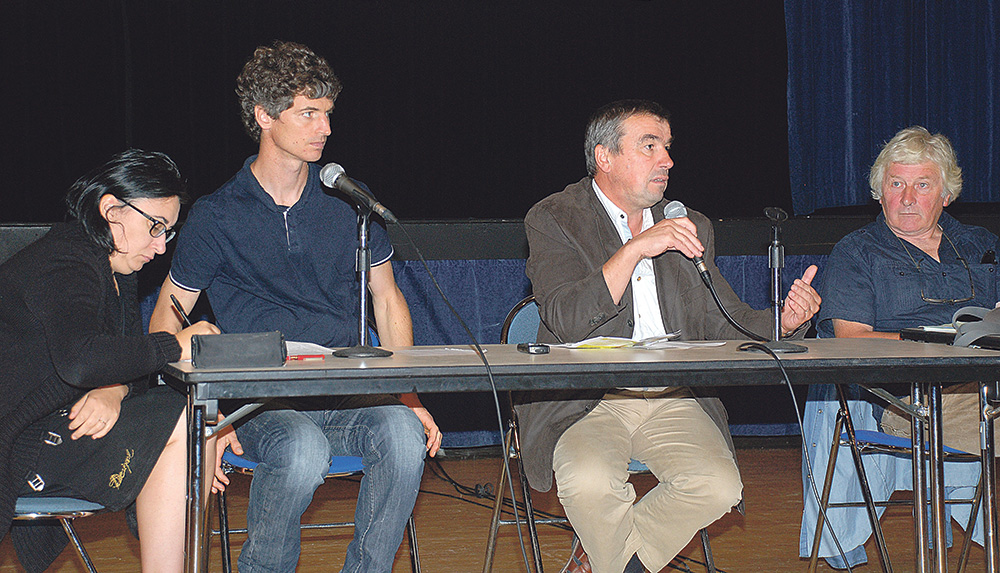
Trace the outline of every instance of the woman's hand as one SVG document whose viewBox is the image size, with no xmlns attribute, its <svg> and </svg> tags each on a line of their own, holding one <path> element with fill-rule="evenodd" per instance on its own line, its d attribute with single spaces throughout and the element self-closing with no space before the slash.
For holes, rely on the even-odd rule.
<svg viewBox="0 0 1000 573">
<path fill-rule="evenodd" d="M 68 416 L 70 420 L 69 429 L 73 431 L 71 439 L 76 440 L 84 436 L 90 436 L 94 439 L 102 438 L 108 433 L 118 420 L 121 408 L 121 402 L 128 393 L 128 387 L 124 385 L 113 385 L 94 389 L 88 392 L 72 406 Z"/>
<path fill-rule="evenodd" d="M 203 335 L 220 334 L 220 329 L 213 324 L 206 321 L 200 321 L 182 330 L 175 335 L 182 350 L 181 360 L 187 360 L 191 358 L 191 339 L 193 335 Z"/>
</svg>

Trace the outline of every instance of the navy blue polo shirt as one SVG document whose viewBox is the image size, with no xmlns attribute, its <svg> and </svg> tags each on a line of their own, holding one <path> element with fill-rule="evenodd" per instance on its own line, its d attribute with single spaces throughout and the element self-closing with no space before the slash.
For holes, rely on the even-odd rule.
<svg viewBox="0 0 1000 573">
<path fill-rule="evenodd" d="M 321 185 L 318 165 L 310 164 L 308 179 L 300 199 L 291 207 L 277 205 L 261 186 L 249 168 L 257 156 L 251 156 L 233 178 L 215 192 L 198 200 L 193 206 L 178 236 L 170 274 L 171 280 L 183 290 L 206 291 L 220 330 L 230 333 L 280 330 L 288 340 L 306 341 L 336 348 L 358 344 L 359 291 L 355 268 L 357 243 L 357 213 L 346 201 L 326 194 Z M 372 222 L 369 242 L 373 266 L 386 262 L 394 251 L 383 226 Z"/>
<path fill-rule="evenodd" d="M 968 306 L 992 308 L 998 300 L 997 265 L 983 260 L 993 261 L 998 248 L 996 236 L 984 228 L 962 224 L 946 213 L 942 213 L 939 223 L 947 238 L 942 237 L 938 252 L 939 262 L 908 242 L 895 236 L 887 225 L 883 213 L 872 223 L 847 235 L 836 244 L 825 265 L 819 291 L 822 297 L 818 320 L 818 331 L 822 337 L 834 337 L 832 318 L 870 325 L 877 332 L 897 332 L 903 328 L 951 323 L 955 310 Z M 975 297 L 970 300 L 954 303 L 929 302 L 923 299 L 955 300 L 972 296 L 974 286 Z M 969 272 L 958 259 L 959 255 L 968 263 Z"/>
</svg>

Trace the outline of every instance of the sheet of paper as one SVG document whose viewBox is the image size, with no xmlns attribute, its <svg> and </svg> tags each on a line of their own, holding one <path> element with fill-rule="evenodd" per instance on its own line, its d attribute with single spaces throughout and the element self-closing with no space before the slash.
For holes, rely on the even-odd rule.
<svg viewBox="0 0 1000 573">
<path fill-rule="evenodd" d="M 949 325 L 926 326 L 918 327 L 925 331 L 932 332 L 936 332 L 954 334 L 957 332 L 954 326 L 949 324 Z"/>
<path fill-rule="evenodd" d="M 553 347 L 572 348 L 621 348 L 634 346 L 636 341 L 627 338 L 619 337 L 610 337 L 602 336 L 588 339 L 574 343 L 554 344 L 549 345 Z"/>
<path fill-rule="evenodd" d="M 716 347 L 725 345 L 725 341 L 664 341 L 655 344 L 642 346 L 636 348 L 647 349 L 692 349 L 710 347 Z"/>
<path fill-rule="evenodd" d="M 620 337 L 595 337 L 574 343 L 554 344 L 549 346 L 573 349 L 627 348 L 648 349 L 680 349 L 713 346 L 721 346 L 725 342 L 709 341 L 680 341 L 674 340 L 680 335 L 679 331 L 659 337 L 654 337 L 638 341 Z"/>
<path fill-rule="evenodd" d="M 634 346 L 640 348 L 660 348 L 662 343 L 675 340 L 680 337 L 680 331 L 678 330 L 662 336 L 652 337 L 646 338 L 636 342 Z"/>
<path fill-rule="evenodd" d="M 315 355 L 331 355 L 333 351 L 332 349 L 316 344 L 307 342 L 291 341 L 286 341 L 286 351 L 288 356 Z"/>
<path fill-rule="evenodd" d="M 468 347 L 417 347 L 392 350 L 397 354 L 417 356 L 441 356 L 452 355 L 458 353 L 475 353 L 475 349 L 470 346 Z M 286 349 L 288 357 L 297 356 L 330 355 L 333 353 L 333 349 L 312 343 L 295 341 L 286 341 Z"/>
</svg>

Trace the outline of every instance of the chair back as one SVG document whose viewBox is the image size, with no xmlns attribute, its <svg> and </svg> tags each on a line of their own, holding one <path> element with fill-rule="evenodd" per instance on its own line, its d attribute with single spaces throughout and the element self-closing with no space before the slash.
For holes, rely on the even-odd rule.
<svg viewBox="0 0 1000 573">
<path fill-rule="evenodd" d="M 530 295 L 517 303 L 508 314 L 502 326 L 500 344 L 515 344 L 536 341 L 540 320 L 538 306 L 534 295 Z"/>
</svg>

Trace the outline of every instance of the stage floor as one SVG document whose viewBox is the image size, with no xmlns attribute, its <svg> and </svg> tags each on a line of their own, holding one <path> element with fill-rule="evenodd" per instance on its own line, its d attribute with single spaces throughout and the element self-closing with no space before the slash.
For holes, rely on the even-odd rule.
<svg viewBox="0 0 1000 573">
<path fill-rule="evenodd" d="M 801 508 L 800 450 L 786 445 L 788 439 L 764 440 L 765 447 L 743 447 L 737 452 L 744 479 L 747 516 L 730 513 L 709 528 L 715 561 L 721 572 L 797 572 L 806 570 L 807 562 L 797 558 Z M 430 462 L 426 468 L 415 512 L 422 568 L 426 572 L 464 573 L 481 571 L 492 503 L 457 491 Z M 128 534 L 121 514 L 107 514 L 78 520 L 77 527 L 99 571 L 103 573 L 138 572 L 138 542 Z M 303 531 L 303 549 L 298 572 L 338 571 L 352 533 L 350 529 Z M 320 488 L 304 520 L 351 520 L 357 489 L 356 481 L 330 480 Z M 882 521 L 896 571 L 913 571 L 913 541 L 909 507 L 890 507 Z M 443 459 L 441 466 L 454 481 L 475 491 L 477 484 L 495 484 L 499 469 L 499 457 L 480 457 L 472 459 Z M 557 573 L 568 558 L 571 532 L 552 526 L 540 526 L 539 533 L 546 572 Z M 526 572 L 514 527 L 501 526 L 494 568 L 498 573 Z M 243 527 L 249 478 L 235 475 L 230 495 L 231 527 Z M 682 553 L 684 563 L 664 571 L 704 570 L 701 546 L 696 539 Z M 67 548 L 50 571 L 70 573 L 84 570 L 73 549 Z M 9 537 L 0 544 L 0 573 L 19 571 Z M 536 510 L 562 513 L 555 493 L 536 494 L 533 499 Z M 406 540 L 397 555 L 395 571 L 410 571 Z M 983 570 L 983 550 L 974 545 L 969 571 Z M 215 537 L 210 551 L 211 570 L 219 570 L 219 541 Z M 633 477 L 639 493 L 651 487 L 650 475 Z M 873 544 L 866 545 L 872 562 L 859 571 L 879 570 Z M 953 569 L 958 559 L 958 547 L 951 548 L 949 562 Z M 243 536 L 233 535 L 235 560 Z M 960 545 L 961 531 L 955 526 L 956 545 Z M 834 571 L 821 562 L 820 571 Z M 213 509 L 210 520 L 218 523 Z"/>
</svg>

